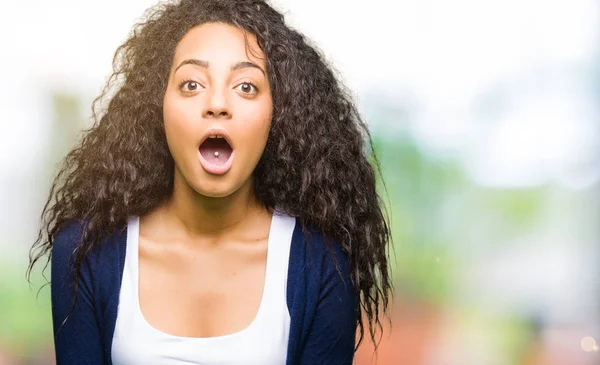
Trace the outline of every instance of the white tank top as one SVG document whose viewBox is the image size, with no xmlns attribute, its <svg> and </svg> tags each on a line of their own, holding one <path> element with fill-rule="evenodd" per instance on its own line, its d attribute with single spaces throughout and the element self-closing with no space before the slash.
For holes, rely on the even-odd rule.
<svg viewBox="0 0 600 365">
<path fill-rule="evenodd" d="M 296 222 L 295 218 L 284 215 L 276 211 L 272 219 L 268 241 L 265 280 L 262 299 L 257 313 L 251 324 L 241 331 L 226 335 L 206 338 L 180 337 L 161 332 L 150 325 L 145 319 L 140 309 L 138 290 L 138 256 L 139 216 L 131 217 L 128 222 L 126 255 L 119 301 L 118 312 L 112 345 L 112 361 L 114 365 L 152 364 L 171 365 L 196 364 L 225 365 L 284 365 L 286 360 L 290 319 L 286 298 L 286 290 L 289 254 L 293 230 Z"/>
</svg>

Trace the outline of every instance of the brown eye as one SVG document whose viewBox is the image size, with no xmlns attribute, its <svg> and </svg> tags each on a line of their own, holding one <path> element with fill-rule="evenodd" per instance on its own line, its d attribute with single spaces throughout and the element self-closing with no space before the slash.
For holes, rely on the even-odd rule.
<svg viewBox="0 0 600 365">
<path fill-rule="evenodd" d="M 238 86 L 243 93 L 248 94 L 253 94 L 257 92 L 257 87 L 250 83 L 243 83 Z"/>
<path fill-rule="evenodd" d="M 196 91 L 201 88 L 201 85 L 198 83 L 194 81 L 187 81 L 183 83 L 182 84 L 181 88 L 185 91 L 188 92 L 192 92 Z"/>
</svg>

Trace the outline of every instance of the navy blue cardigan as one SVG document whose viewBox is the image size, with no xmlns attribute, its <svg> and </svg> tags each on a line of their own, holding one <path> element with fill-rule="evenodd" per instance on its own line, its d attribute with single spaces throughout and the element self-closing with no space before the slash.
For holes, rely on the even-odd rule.
<svg viewBox="0 0 600 365">
<path fill-rule="evenodd" d="M 347 257 L 335 241 L 329 250 L 322 234 L 312 229 L 306 234 L 297 220 L 292 238 L 287 285 L 287 303 L 291 319 L 286 365 L 351 365 L 353 360 L 358 310 L 356 294 L 351 283 Z M 72 309 L 74 296 L 73 283 L 73 253 L 80 240 L 82 229 L 81 224 L 68 224 L 58 233 L 53 243 L 51 258 L 51 302 L 57 365 L 111 364 L 111 351 L 113 334 L 115 326 L 121 281 L 124 264 L 127 228 L 114 232 L 89 254 L 83 264 L 77 295 L 77 305 Z"/>
</svg>

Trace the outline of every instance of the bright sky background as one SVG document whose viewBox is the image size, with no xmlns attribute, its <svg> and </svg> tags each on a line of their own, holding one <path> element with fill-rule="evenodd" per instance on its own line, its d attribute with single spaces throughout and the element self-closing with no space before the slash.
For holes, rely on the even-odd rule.
<svg viewBox="0 0 600 365">
<path fill-rule="evenodd" d="M 413 122 L 409 127 L 426 147 L 442 153 L 459 153 L 476 182 L 489 185 L 522 186 L 540 183 L 554 177 L 573 187 L 585 186 L 598 178 L 587 168 L 572 173 L 573 167 L 588 163 L 594 150 L 598 151 L 598 106 L 591 91 L 590 69 L 598 52 L 598 3 L 592 0 L 453 0 L 372 0 L 368 1 L 314 0 L 277 0 L 273 3 L 287 15 L 288 21 L 318 44 L 360 98 L 367 93 L 378 93 L 411 106 Z M 44 153 L 48 114 L 47 89 L 64 89 L 93 96 L 98 93 L 109 73 L 112 56 L 117 46 L 125 40 L 132 25 L 155 0 L 52 1 L 32 0 L 27 2 L 11 1 L 0 14 L 0 34 L 4 56 L 0 60 L 0 76 L 5 83 L 0 89 L 0 106 L 5 115 L 0 136 L 0 168 L 23 173 L 31 170 L 37 156 Z M 497 114 L 475 114 L 480 100 L 490 94 L 506 104 L 504 112 Z"/>
</svg>

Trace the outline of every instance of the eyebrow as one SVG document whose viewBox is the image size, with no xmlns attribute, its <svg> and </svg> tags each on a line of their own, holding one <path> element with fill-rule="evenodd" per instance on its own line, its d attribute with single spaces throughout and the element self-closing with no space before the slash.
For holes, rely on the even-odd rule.
<svg viewBox="0 0 600 365">
<path fill-rule="evenodd" d="M 246 61 L 240 61 L 235 64 L 231 67 L 231 71 L 234 71 L 246 68 L 256 68 L 260 70 L 264 75 L 266 75 L 265 71 L 261 67 L 256 64 L 252 62 Z M 209 62 L 204 60 L 194 59 L 186 59 L 180 63 L 177 67 L 174 72 L 175 72 L 181 67 L 188 64 L 195 65 L 207 69 L 209 68 Z"/>
</svg>

